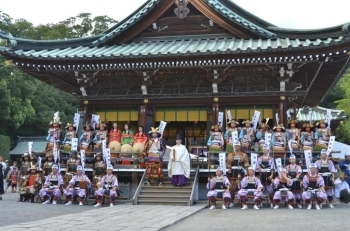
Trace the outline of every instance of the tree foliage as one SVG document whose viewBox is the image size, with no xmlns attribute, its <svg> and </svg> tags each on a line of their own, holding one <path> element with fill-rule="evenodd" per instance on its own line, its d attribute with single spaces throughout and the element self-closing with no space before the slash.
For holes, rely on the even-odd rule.
<svg viewBox="0 0 350 231">
<path fill-rule="evenodd" d="M 26 74 L 15 67 L 5 65 L 5 59 L 0 56 L 0 103 L 1 107 L 0 112 L 0 135 L 5 135 L 11 137 L 12 141 L 16 140 L 18 136 L 31 136 L 46 135 L 49 123 L 52 119 L 54 112 L 59 111 L 62 123 L 73 122 L 73 116 L 77 109 L 78 103 L 74 97 L 42 82 Z M 60 22 L 52 24 L 44 24 L 35 26 L 30 22 L 24 19 L 13 19 L 7 14 L 0 11 L 0 32 L 10 34 L 14 37 L 39 40 L 51 40 L 75 38 L 99 34 L 108 29 L 113 24 L 117 23 L 117 21 L 107 16 L 99 16 L 92 18 L 90 13 L 83 13 Z M 5 41 L 0 41 L 0 45 L 4 45 Z"/>
</svg>

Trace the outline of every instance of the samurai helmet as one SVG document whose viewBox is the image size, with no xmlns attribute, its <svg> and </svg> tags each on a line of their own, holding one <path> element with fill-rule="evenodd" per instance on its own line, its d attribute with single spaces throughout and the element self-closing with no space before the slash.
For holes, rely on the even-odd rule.
<svg viewBox="0 0 350 231">
<path fill-rule="evenodd" d="M 283 131 L 286 129 L 284 128 L 283 124 L 279 124 L 273 127 L 273 131 L 277 131 L 275 130 L 280 129 Z"/>
<path fill-rule="evenodd" d="M 211 127 L 211 131 L 215 131 L 217 128 L 219 132 L 222 132 L 222 129 L 220 125 L 214 125 Z"/>
</svg>

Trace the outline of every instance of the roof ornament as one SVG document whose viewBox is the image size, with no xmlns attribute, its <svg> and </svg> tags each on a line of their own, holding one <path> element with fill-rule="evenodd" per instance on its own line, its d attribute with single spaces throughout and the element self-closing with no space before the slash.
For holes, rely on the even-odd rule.
<svg viewBox="0 0 350 231">
<path fill-rule="evenodd" d="M 175 15 L 179 17 L 181 19 L 185 18 L 188 14 L 190 11 L 188 7 L 187 9 L 187 5 L 189 2 L 189 0 L 176 0 L 175 3 L 177 6 L 178 7 L 174 9 L 174 11 Z"/>
</svg>

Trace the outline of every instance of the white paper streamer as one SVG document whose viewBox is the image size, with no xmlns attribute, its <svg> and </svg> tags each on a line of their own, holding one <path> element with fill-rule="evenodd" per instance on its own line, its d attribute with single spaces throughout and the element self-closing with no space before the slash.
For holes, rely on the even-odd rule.
<svg viewBox="0 0 350 231">
<path fill-rule="evenodd" d="M 253 130 L 256 131 L 258 122 L 259 122 L 260 116 L 260 111 L 255 111 L 253 116 L 252 119 L 253 126 Z"/>
<path fill-rule="evenodd" d="M 331 120 L 332 119 L 331 110 L 329 109 L 327 109 L 326 120 L 328 125 L 327 128 L 330 128 Z"/>
<path fill-rule="evenodd" d="M 220 166 L 222 170 L 224 175 L 226 175 L 226 154 L 224 151 L 223 153 L 219 153 L 219 166 Z"/>
</svg>

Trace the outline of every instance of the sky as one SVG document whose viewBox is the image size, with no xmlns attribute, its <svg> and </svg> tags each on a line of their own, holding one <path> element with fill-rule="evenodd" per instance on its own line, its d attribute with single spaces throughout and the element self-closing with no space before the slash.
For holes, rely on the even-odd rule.
<svg viewBox="0 0 350 231">
<path fill-rule="evenodd" d="M 267 21 L 277 26 L 285 28 L 302 29 L 313 29 L 330 27 L 350 22 L 350 0 L 334 0 L 330 1 L 312 0 L 292 0 L 288 1 L 276 0 L 232 0 L 246 10 Z M 0 7 L 0 11 L 8 14 L 14 19 L 24 18 L 36 25 L 40 24 L 55 23 L 77 15 L 80 13 L 92 13 L 93 16 L 106 15 L 119 21 L 125 18 L 143 4 L 147 0 L 58 0 L 55 1 L 51 0 L 27 0 L 5 1 L 3 0 Z"/>
</svg>

